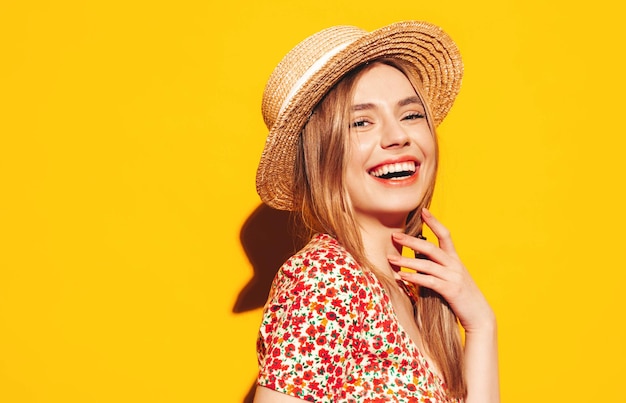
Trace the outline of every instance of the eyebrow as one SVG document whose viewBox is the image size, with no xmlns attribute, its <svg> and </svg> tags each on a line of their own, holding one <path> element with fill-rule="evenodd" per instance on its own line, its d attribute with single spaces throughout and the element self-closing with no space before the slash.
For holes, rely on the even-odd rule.
<svg viewBox="0 0 626 403">
<path fill-rule="evenodd" d="M 351 109 L 353 111 L 359 111 L 363 110 L 374 109 L 376 106 L 372 103 L 365 103 L 361 104 L 357 104 L 352 106 Z"/>
<path fill-rule="evenodd" d="M 411 97 L 406 98 L 398 102 L 398 106 L 405 106 L 411 104 L 416 104 L 423 105 L 422 102 L 419 97 L 415 96 L 411 96 Z"/>
<path fill-rule="evenodd" d="M 397 103 L 400 107 L 412 104 L 416 104 L 423 105 L 419 97 L 415 96 L 411 96 L 401 100 Z M 364 110 L 375 109 L 376 105 L 372 103 L 365 103 L 361 104 L 352 105 L 351 110 L 354 111 L 359 111 Z"/>
</svg>

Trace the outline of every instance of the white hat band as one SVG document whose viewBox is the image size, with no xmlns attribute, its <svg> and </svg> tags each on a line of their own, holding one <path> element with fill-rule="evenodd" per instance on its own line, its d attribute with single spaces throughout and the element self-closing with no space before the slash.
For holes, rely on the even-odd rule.
<svg viewBox="0 0 626 403">
<path fill-rule="evenodd" d="M 291 100 L 304 83 L 308 81 L 313 75 L 317 71 L 327 62 L 334 56 L 353 42 L 346 42 L 332 49 L 316 60 L 296 82 L 292 87 L 282 104 L 279 113 L 279 115 L 283 113 L 286 108 Z"/>
</svg>

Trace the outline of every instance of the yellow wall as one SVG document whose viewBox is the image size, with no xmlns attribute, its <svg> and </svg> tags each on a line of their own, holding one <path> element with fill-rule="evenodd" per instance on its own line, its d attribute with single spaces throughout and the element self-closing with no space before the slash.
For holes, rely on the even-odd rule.
<svg viewBox="0 0 626 403">
<path fill-rule="evenodd" d="M 623 366 L 626 359 L 623 318 L 626 257 L 624 250 L 624 101 L 623 12 L 605 0 L 585 2 L 530 0 L 361 1 L 333 0 L 306 1 L 73 1 L 15 1 L 0 6 L 0 232 L 0 402 L 242 402 L 256 375 L 255 341 L 260 309 L 232 313 L 237 297 L 254 273 L 240 242 L 241 227 L 260 203 L 254 188 L 255 171 L 266 133 L 259 110 L 264 82 L 281 56 L 302 38 L 328 25 L 351 24 L 371 29 L 402 19 L 425 19 L 443 26 L 456 40 L 465 58 L 466 72 L 462 92 L 447 121 L 441 127 L 442 169 L 434 211 L 453 231 L 459 251 L 496 310 L 500 325 L 502 393 L 505 402 L 623 402 Z"/>
</svg>

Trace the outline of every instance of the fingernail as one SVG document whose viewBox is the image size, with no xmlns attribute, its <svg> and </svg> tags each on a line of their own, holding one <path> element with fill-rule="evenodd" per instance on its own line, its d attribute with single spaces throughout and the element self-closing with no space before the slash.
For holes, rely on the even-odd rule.
<svg viewBox="0 0 626 403">
<path fill-rule="evenodd" d="M 428 209 L 427 208 L 423 208 L 422 211 L 423 216 L 428 217 L 432 217 L 432 215 Z"/>
</svg>

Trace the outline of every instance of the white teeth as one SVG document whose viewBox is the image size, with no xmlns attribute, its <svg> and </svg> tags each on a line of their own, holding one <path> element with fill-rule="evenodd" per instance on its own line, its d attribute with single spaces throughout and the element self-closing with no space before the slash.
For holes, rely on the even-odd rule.
<svg viewBox="0 0 626 403">
<path fill-rule="evenodd" d="M 389 173 L 404 172 L 415 172 L 416 168 L 416 165 L 414 161 L 407 161 L 407 162 L 388 164 L 379 167 L 374 170 L 370 171 L 371 175 L 378 177 L 385 175 Z"/>
</svg>

